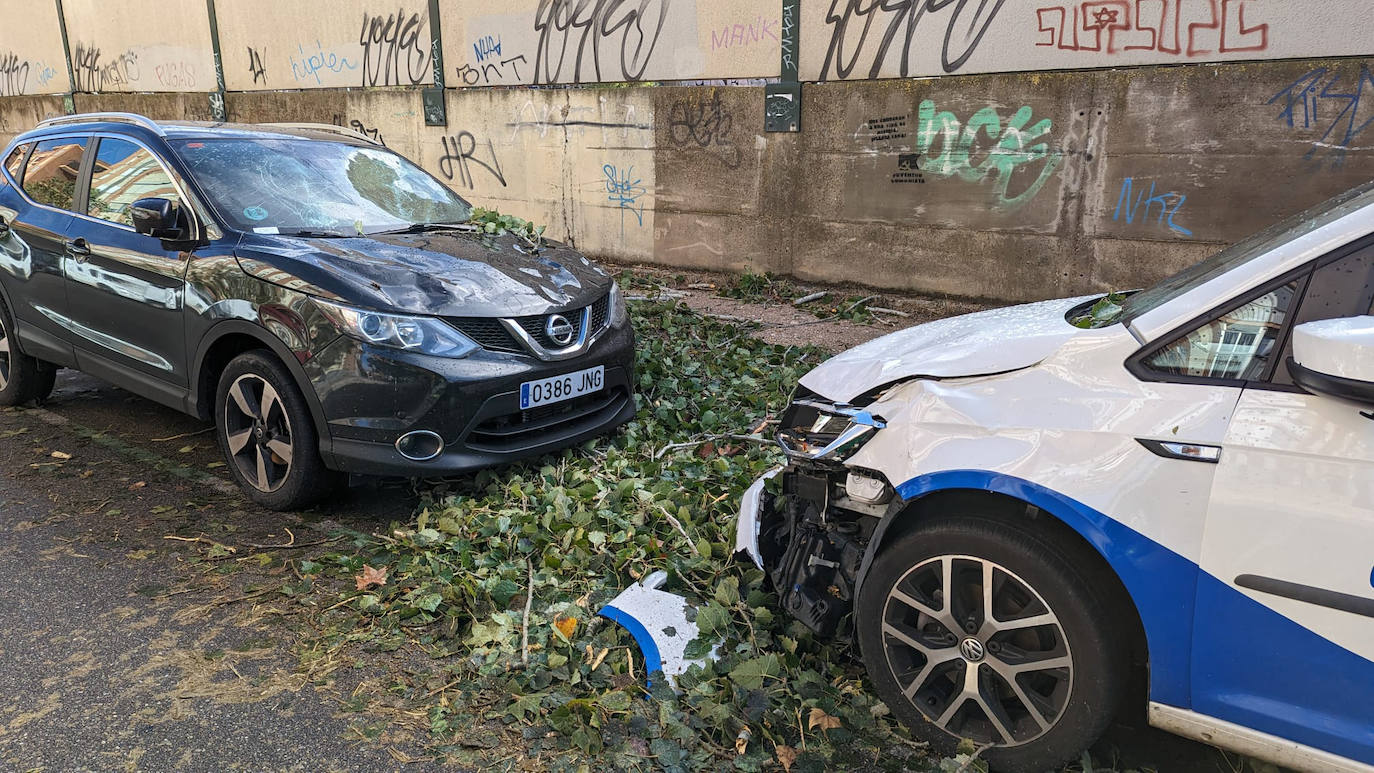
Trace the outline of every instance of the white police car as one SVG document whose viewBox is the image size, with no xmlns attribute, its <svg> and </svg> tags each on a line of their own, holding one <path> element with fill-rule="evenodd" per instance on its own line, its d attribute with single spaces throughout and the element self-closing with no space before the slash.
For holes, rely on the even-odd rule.
<svg viewBox="0 0 1374 773">
<path fill-rule="evenodd" d="M 835 357 L 804 377 L 778 433 L 790 463 L 750 488 L 742 504 L 737 546 L 768 572 L 786 610 L 822 634 L 854 636 L 878 695 L 917 734 L 947 752 L 963 737 L 990 746 L 984 755 L 996 771 L 1043 771 L 1074 758 L 1095 741 L 1118 711 L 1146 711 L 1152 725 L 1301 770 L 1374 771 L 1374 319 L 1374 189 L 1371 183 L 1282 223 L 1150 289 L 1124 296 L 1050 301 L 940 321 L 889 335 Z"/>
</svg>

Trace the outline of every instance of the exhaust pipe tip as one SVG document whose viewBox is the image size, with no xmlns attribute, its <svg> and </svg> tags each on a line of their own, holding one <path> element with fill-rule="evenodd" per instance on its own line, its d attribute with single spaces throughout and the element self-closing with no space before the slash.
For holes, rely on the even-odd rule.
<svg viewBox="0 0 1374 773">
<path fill-rule="evenodd" d="M 411 431 L 403 435 L 396 441 L 395 448 L 402 456 L 409 460 L 419 462 L 425 462 L 433 460 L 443 453 L 445 445 L 444 441 L 437 433 L 427 430 Z"/>
</svg>

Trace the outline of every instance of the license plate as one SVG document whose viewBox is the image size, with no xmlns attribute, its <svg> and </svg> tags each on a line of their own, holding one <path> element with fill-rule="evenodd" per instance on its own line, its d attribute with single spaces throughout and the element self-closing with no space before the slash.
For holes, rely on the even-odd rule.
<svg viewBox="0 0 1374 773">
<path fill-rule="evenodd" d="M 604 386 L 604 365 L 568 374 L 522 383 L 520 393 L 520 410 L 566 401 L 583 395 L 600 391 Z"/>
</svg>

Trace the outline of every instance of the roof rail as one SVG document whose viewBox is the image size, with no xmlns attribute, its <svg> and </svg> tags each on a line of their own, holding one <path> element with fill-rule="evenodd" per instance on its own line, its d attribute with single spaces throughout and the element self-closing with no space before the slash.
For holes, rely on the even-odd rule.
<svg viewBox="0 0 1374 773">
<path fill-rule="evenodd" d="M 340 135 L 362 140 L 374 145 L 383 146 L 378 140 L 362 132 L 349 128 L 331 124 L 287 122 L 277 122 L 275 123 L 263 123 L 262 126 L 316 131 Z"/>
<path fill-rule="evenodd" d="M 46 127 L 77 123 L 102 122 L 113 122 L 134 124 L 146 128 L 160 136 L 165 136 L 165 131 L 161 126 L 146 116 L 131 113 L 115 112 L 97 112 L 53 117 L 39 122 L 38 127 Z"/>
</svg>

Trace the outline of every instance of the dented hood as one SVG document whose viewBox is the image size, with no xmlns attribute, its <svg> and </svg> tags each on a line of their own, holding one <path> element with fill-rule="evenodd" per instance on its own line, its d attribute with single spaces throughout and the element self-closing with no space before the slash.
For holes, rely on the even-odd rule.
<svg viewBox="0 0 1374 773">
<path fill-rule="evenodd" d="M 1075 335 L 1086 332 L 1069 324 L 1064 317 L 1070 309 L 1095 297 L 1054 300 L 975 313 L 918 325 L 862 344 L 821 364 L 802 378 L 800 385 L 830 400 L 848 401 L 884 385 L 915 377 L 950 378 L 995 374 L 1029 367 L 1042 361 Z"/>
<path fill-rule="evenodd" d="M 606 294 L 613 280 L 579 253 L 559 244 L 549 244 L 536 253 L 510 233 L 499 237 L 455 231 L 434 231 L 429 233 L 348 238 L 301 238 L 255 235 L 245 238 L 236 251 L 242 269 L 257 278 L 297 290 L 377 310 L 437 316 L 528 316 L 584 306 Z"/>
</svg>

